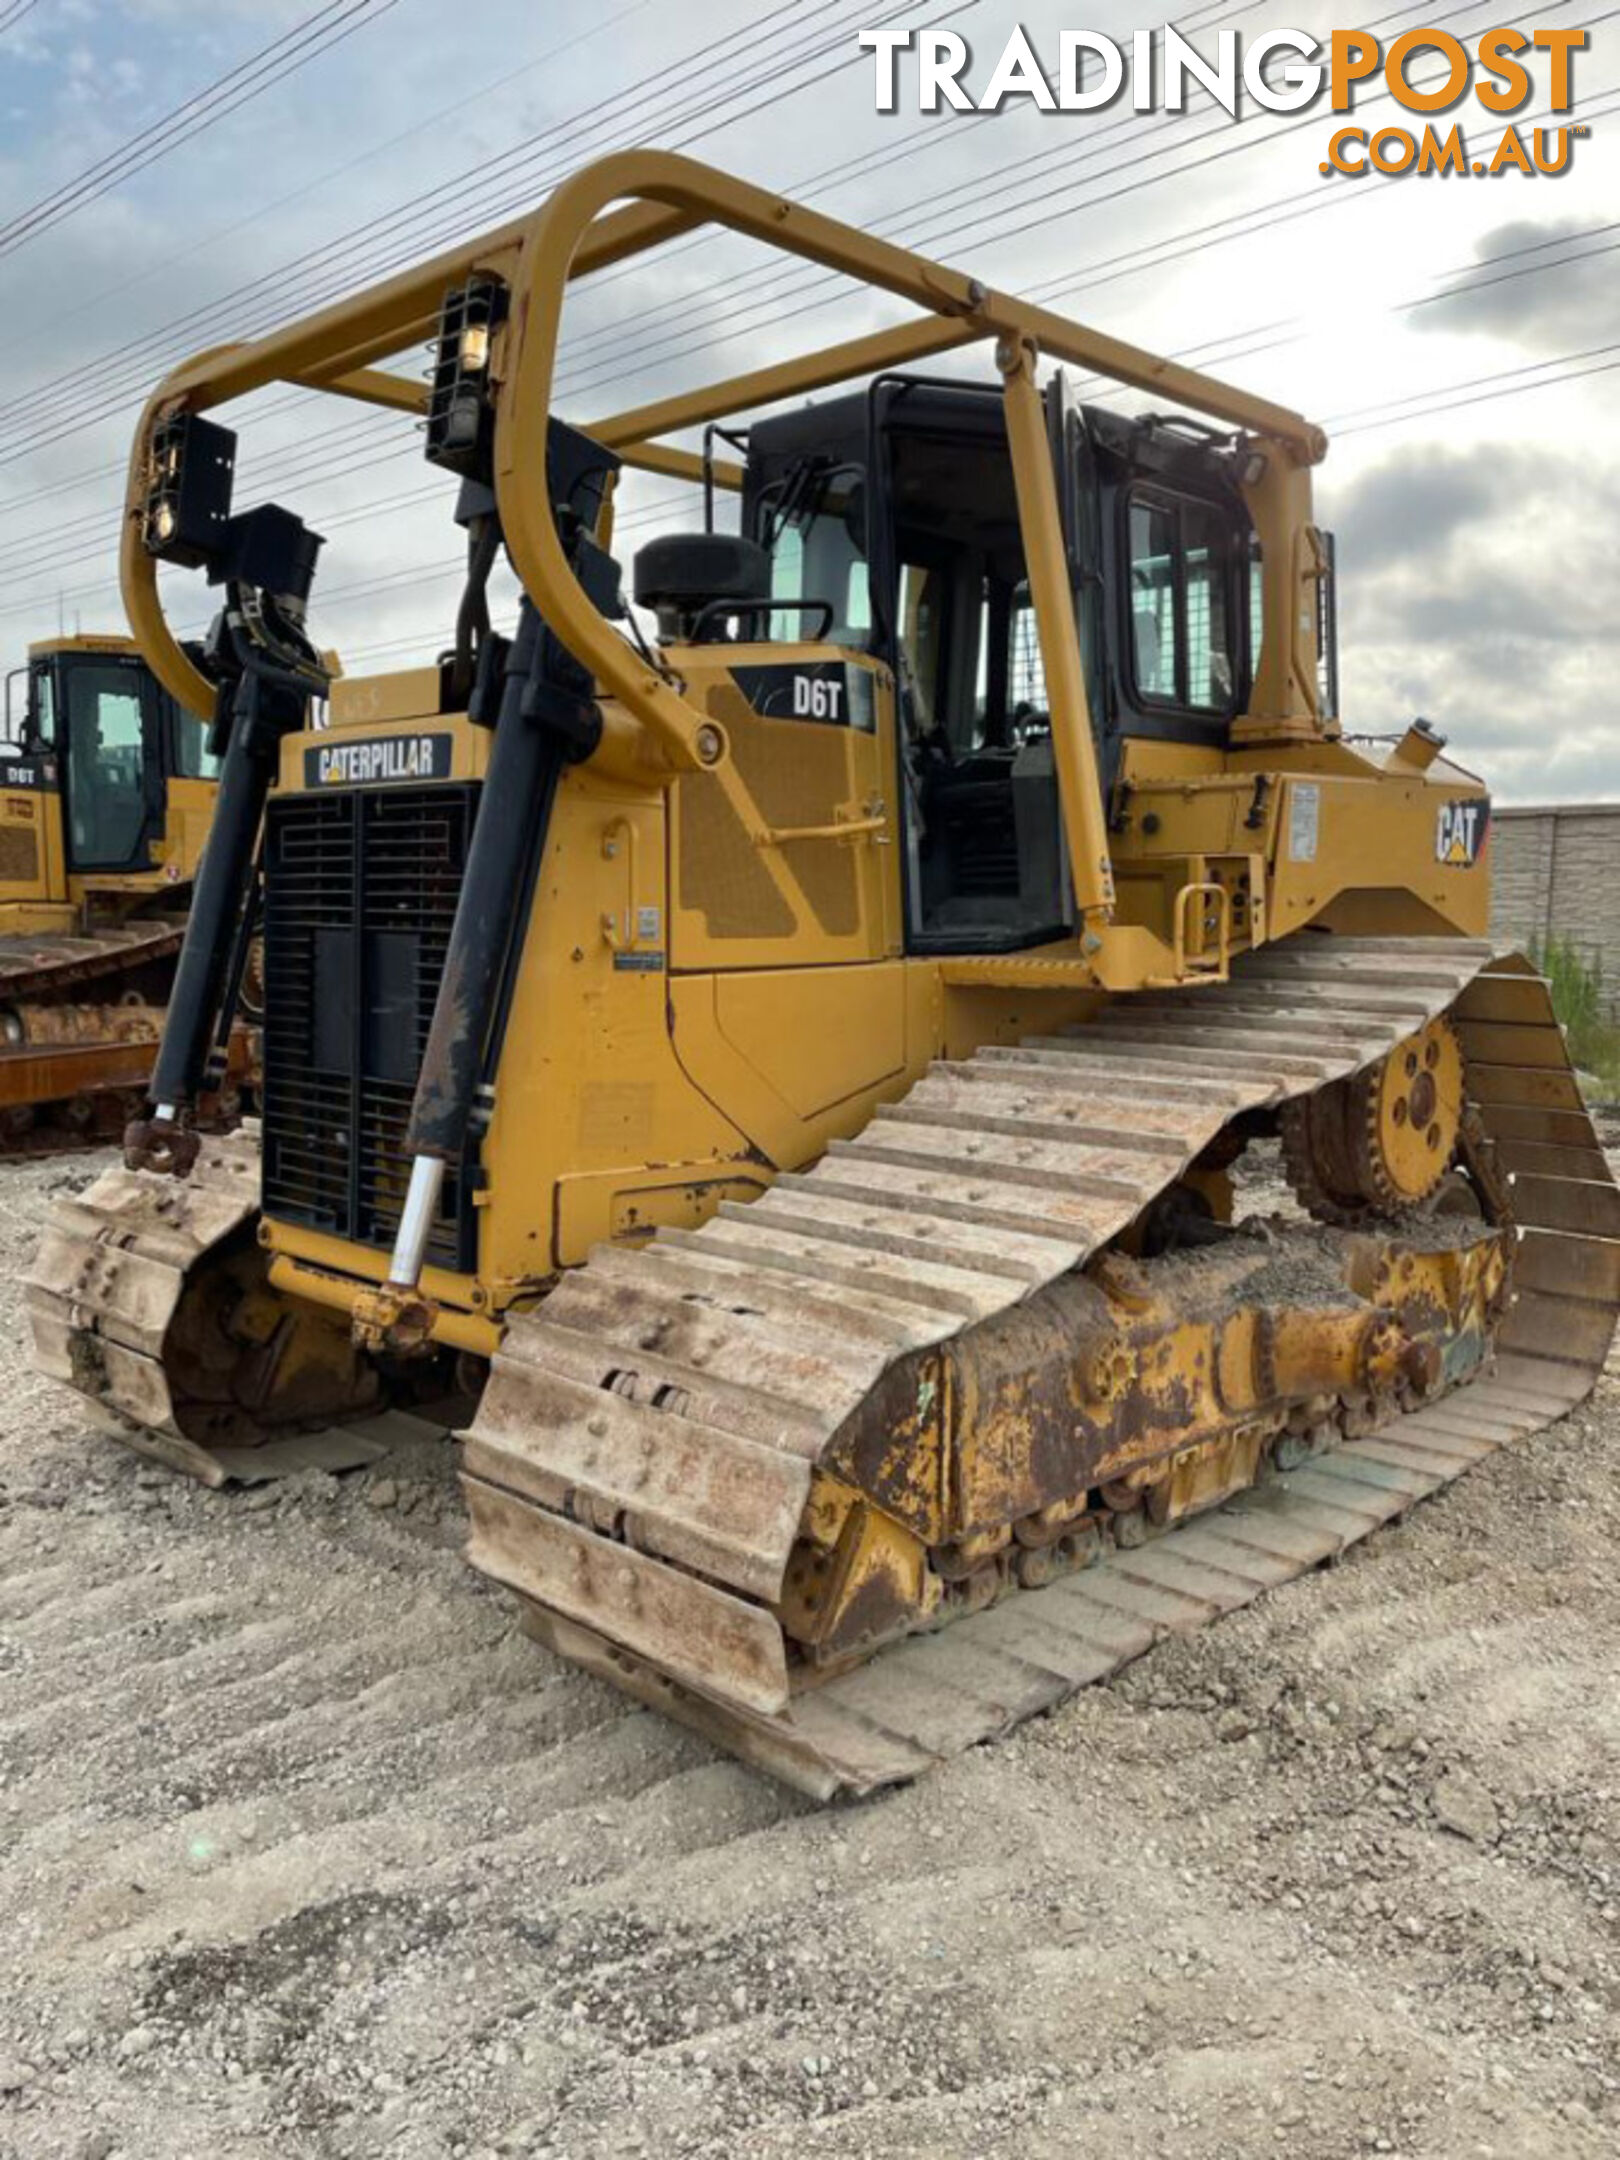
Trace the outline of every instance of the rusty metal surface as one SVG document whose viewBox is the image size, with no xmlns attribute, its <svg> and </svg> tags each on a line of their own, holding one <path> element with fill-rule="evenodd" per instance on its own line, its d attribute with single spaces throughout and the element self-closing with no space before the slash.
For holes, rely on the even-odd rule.
<svg viewBox="0 0 1620 2160">
<path fill-rule="evenodd" d="M 0 1001 L 8 1040 L 0 1048 L 0 1154 L 40 1154 L 76 1148 L 118 1135 L 149 1080 L 161 1034 L 164 1009 L 124 988 L 144 967 L 173 960 L 183 940 L 184 920 L 165 919 L 112 925 L 90 932 L 0 936 Z M 210 1111 L 210 1123 L 228 1122 L 237 1112 L 234 1090 L 252 1066 L 248 1035 L 239 1027 L 231 1038 L 230 1089 Z"/>
<path fill-rule="evenodd" d="M 1337 940 L 1256 955 L 1224 990 L 1124 1000 L 1091 1025 L 936 1068 L 895 1110 L 757 1203 L 637 1249 L 603 1247 L 534 1314 L 513 1320 L 466 1445 L 473 1564 L 520 1594 L 532 1630 L 592 1669 L 812 1793 L 872 1790 L 997 1733 L 1136 1656 L 1167 1632 L 1201 1624 L 1329 1557 L 1493 1451 L 1561 1415 L 1588 1393 L 1608 1347 L 1620 1284 L 1620 1222 L 1543 983 L 1480 944 Z M 1495 1375 L 1284 1474 L 1152 1543 L 888 1649 L 867 1664 L 823 1678 L 792 1666 L 775 1615 L 814 1470 L 884 1402 L 884 1382 L 908 1359 L 1015 1311 L 1114 1237 L 1236 1117 L 1356 1071 L 1442 1009 L 1459 1030 L 1485 1144 L 1497 1155 L 1519 1140 L 1569 1153 L 1512 1171 L 1523 1264 Z M 251 1166 L 216 1149 L 177 1216 L 172 1182 L 115 1173 L 63 1211 L 41 1251 L 30 1294 L 44 1366 L 119 1410 L 167 1460 L 195 1450 L 174 1427 L 158 1354 L 187 1269 L 252 1211 Z M 848 1541 L 879 1590 L 894 1556 L 868 1535 L 852 1491 Z"/>
<path fill-rule="evenodd" d="M 531 1630 L 571 1659 L 816 1799 L 858 1795 L 914 1778 L 965 1747 L 1000 1737 L 1017 1724 L 1117 1671 L 1167 1636 L 1203 1626 L 1332 1559 L 1505 1445 L 1526 1438 L 1581 1398 L 1562 1386 L 1528 1409 L 1505 1378 L 1475 1382 L 1456 1408 L 1489 1438 L 1438 1437 L 1420 1413 L 1334 1450 L 1138 1549 L 1111 1553 L 1087 1572 L 1020 1594 L 933 1636 L 911 1637 L 867 1666 L 795 1698 L 788 1716 L 762 1716 L 687 1684 L 578 1624 L 559 1630 L 546 1615 Z"/>
<path fill-rule="evenodd" d="M 27 1044 L 0 1047 L 0 1156 L 37 1155 L 75 1151 L 96 1143 L 121 1141 L 132 1114 L 141 1106 L 159 1047 L 154 1039 L 113 1039 L 40 1047 Z M 239 1025 L 231 1035 L 225 1088 L 201 1099 L 197 1111 L 197 1128 L 206 1134 L 236 1123 L 240 1110 L 240 1088 L 257 1077 L 255 1037 Z"/>
<path fill-rule="evenodd" d="M 0 936 L 0 1002 L 8 1003 L 89 981 L 116 977 L 148 962 L 178 954 L 184 935 L 183 919 L 117 925 L 83 935 L 63 933 Z"/>
<path fill-rule="evenodd" d="M 634 1396 L 642 1439 L 654 1457 L 658 1430 L 683 1462 L 726 1460 L 729 1502 L 749 1534 L 701 1563 L 711 1579 L 747 1596 L 783 1579 L 797 1528 L 770 1457 L 823 1457 L 883 1396 L 884 1377 L 902 1359 L 1012 1310 L 1116 1237 L 1242 1110 L 1278 1104 L 1381 1059 L 1410 1030 L 1450 1006 L 1493 953 L 1485 941 L 1333 940 L 1330 952 L 1262 951 L 1222 989 L 1125 997 L 1066 1033 L 940 1065 L 804 1175 L 783 1178 L 759 1202 L 731 1205 L 698 1231 L 661 1230 L 640 1252 L 601 1247 L 554 1290 L 540 1315 L 515 1319 L 467 1442 L 479 1476 L 615 1532 L 614 1511 L 635 1516 L 637 1543 L 679 1553 L 692 1527 L 652 1492 L 626 1510 L 621 1471 L 606 1472 L 606 1395 Z"/>
<path fill-rule="evenodd" d="M 162 1447 L 163 1458 L 213 1483 L 200 1449 L 181 1432 L 162 1360 L 165 1340 L 191 1269 L 255 1214 L 259 1203 L 259 1145 L 256 1125 L 205 1143 L 192 1176 L 183 1181 L 115 1168 L 107 1171 L 83 1194 L 57 1201 L 26 1284 L 37 1369 L 73 1387 Z"/>
<path fill-rule="evenodd" d="M 24 1105 L 45 1104 L 102 1092 L 142 1088 L 149 1077 L 159 1047 L 156 1035 L 148 1037 L 121 1037 L 37 1046 L 24 1044 L 0 1047 L 0 1111 Z M 232 1037 L 230 1069 L 233 1079 L 242 1077 L 249 1068 L 246 1035 L 238 1029 Z"/>
</svg>

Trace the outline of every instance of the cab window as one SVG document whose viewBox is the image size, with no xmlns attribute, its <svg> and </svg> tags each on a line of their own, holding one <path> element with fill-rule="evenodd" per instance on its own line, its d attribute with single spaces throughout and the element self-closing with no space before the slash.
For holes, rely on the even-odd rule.
<svg viewBox="0 0 1620 2160">
<path fill-rule="evenodd" d="M 1050 710 L 1035 615 L 1028 586 L 1024 583 L 1015 594 L 1009 618 L 1008 700 L 1015 726 L 1025 720 L 1045 717 Z"/>
<path fill-rule="evenodd" d="M 1231 536 L 1228 521 L 1218 506 L 1195 498 L 1174 498 L 1138 492 L 1129 499 L 1128 526 L 1130 622 L 1127 644 L 1136 693 L 1141 702 L 1219 714 L 1232 710 L 1237 686 L 1235 623 L 1231 603 Z"/>
<path fill-rule="evenodd" d="M 134 860 L 146 826 L 141 686 L 138 672 L 112 663 L 101 665 L 77 661 L 67 673 L 66 689 L 68 799 L 74 862 L 81 867 L 124 867 Z"/>
<path fill-rule="evenodd" d="M 48 665 L 35 666 L 32 678 L 33 699 L 31 721 L 32 745 L 54 745 L 56 739 L 53 679 Z"/>
<path fill-rule="evenodd" d="M 1176 702 L 1180 662 L 1175 588 L 1176 566 L 1175 514 L 1164 508 L 1138 499 L 1130 508 L 1130 562 L 1131 650 L 1137 691 L 1146 700 Z"/>
<path fill-rule="evenodd" d="M 826 640 L 855 647 L 864 646 L 871 626 L 866 566 L 841 520 L 817 516 L 804 527 L 787 526 L 778 538 L 772 561 L 772 597 L 779 600 L 826 601 L 833 614 L 825 634 Z M 793 610 L 773 616 L 773 638 L 802 641 L 816 625 L 816 617 Z"/>
<path fill-rule="evenodd" d="M 909 562 L 901 564 L 898 651 L 901 704 L 909 740 L 920 741 L 932 735 L 940 724 L 944 700 L 948 582 L 941 568 Z"/>
<path fill-rule="evenodd" d="M 208 725 L 186 710 L 174 704 L 169 711 L 174 743 L 173 769 L 177 777 L 189 779 L 218 780 L 221 760 L 207 751 Z"/>
</svg>

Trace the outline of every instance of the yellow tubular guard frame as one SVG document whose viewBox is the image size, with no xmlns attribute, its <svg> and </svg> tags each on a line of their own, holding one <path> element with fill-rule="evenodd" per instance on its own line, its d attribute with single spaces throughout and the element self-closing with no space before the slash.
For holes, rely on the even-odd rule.
<svg viewBox="0 0 1620 2160">
<path fill-rule="evenodd" d="M 152 669 L 183 705 L 207 713 L 213 694 L 169 630 L 140 528 L 154 424 L 178 409 L 202 411 L 279 380 L 419 415 L 426 407 L 423 387 L 373 365 L 435 327 L 445 291 L 475 272 L 502 278 L 510 289 L 509 319 L 494 356 L 496 493 L 506 542 L 526 593 L 560 639 L 645 730 L 653 761 L 678 772 L 724 760 L 725 736 L 610 627 L 572 576 L 548 498 L 545 454 L 563 304 L 568 283 L 704 224 L 719 225 L 911 301 L 923 318 L 584 426 L 633 466 L 695 478 L 699 460 L 654 438 L 992 337 L 999 341 L 1009 436 L 1078 905 L 1088 922 L 1107 921 L 1113 902 L 1107 834 L 1056 497 L 1035 375 L 1039 356 L 1068 362 L 1214 417 L 1253 437 L 1273 480 L 1251 491 L 1266 577 L 1262 656 L 1248 729 L 1316 727 L 1313 645 L 1299 627 L 1316 561 L 1300 529 L 1309 516 L 1309 470 L 1326 451 L 1324 434 L 1297 414 L 1040 308 L 987 290 L 978 281 L 680 155 L 636 149 L 595 161 L 563 183 L 536 212 L 255 342 L 214 349 L 171 373 L 147 405 L 134 444 L 121 552 L 121 587 L 131 626 Z"/>
</svg>

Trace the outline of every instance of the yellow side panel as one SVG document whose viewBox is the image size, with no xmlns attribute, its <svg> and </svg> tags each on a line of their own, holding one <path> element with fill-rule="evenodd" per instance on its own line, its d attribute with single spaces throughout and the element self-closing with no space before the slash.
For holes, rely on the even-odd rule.
<svg viewBox="0 0 1620 2160">
<path fill-rule="evenodd" d="M 80 925 L 79 910 L 71 904 L 46 902 L 17 902 L 6 896 L 4 888 L 0 888 L 0 936 L 39 936 L 59 933 L 72 934 Z"/>
<path fill-rule="evenodd" d="M 397 720 L 436 717 L 441 713 L 441 672 L 436 666 L 352 678 L 340 677 L 332 682 L 328 705 L 332 727 L 358 726 Z"/>
<path fill-rule="evenodd" d="M 1474 777 L 1441 759 L 1422 771 L 1392 759 L 1381 765 L 1343 744 L 1293 744 L 1226 760 L 1213 770 L 1206 755 L 1179 746 L 1131 742 L 1127 755 L 1127 789 L 1114 840 L 1115 873 L 1121 896 L 1121 920 L 1168 938 L 1177 888 L 1189 877 L 1217 874 L 1211 865 L 1250 865 L 1257 939 L 1283 937 L 1311 922 L 1325 923 L 1345 934 L 1484 934 L 1489 914 L 1489 848 L 1476 849 L 1473 861 L 1442 858 L 1447 807 L 1484 803 L 1484 790 Z M 1130 987 L 1126 969 L 1100 969 L 1114 989 Z M 1255 856 L 1265 855 L 1264 891 L 1252 875 Z"/>
<path fill-rule="evenodd" d="M 596 1244 L 612 1241 L 637 1241 L 659 1227 L 697 1228 L 713 1214 L 723 1199 L 746 1201 L 757 1197 L 771 1181 L 765 1169 L 749 1175 L 726 1175 L 717 1167 L 708 1174 L 695 1174 L 689 1167 L 679 1172 L 625 1171 L 563 1177 L 557 1192 L 557 1248 L 563 1267 L 583 1262 Z"/>
<path fill-rule="evenodd" d="M 498 1075 L 496 1109 L 483 1155 L 487 1175 L 478 1273 L 500 1302 L 515 1284 L 538 1282 L 557 1265 L 577 1263 L 596 1239 L 644 1231 L 648 1220 L 688 1221 L 693 1203 L 669 1188 L 708 1187 L 750 1172 L 746 1139 L 682 1068 L 671 1040 L 663 961 L 665 883 L 663 807 L 657 793 L 620 788 L 576 767 L 562 779 Z"/>
<path fill-rule="evenodd" d="M 905 1058 L 905 1016 L 901 962 L 853 968 L 747 972 L 715 978 L 715 1012 L 720 1035 L 746 1061 L 794 1116 L 808 1121 L 901 1071 Z"/>
<path fill-rule="evenodd" d="M 26 793 L 21 791 L 0 793 L 0 900 L 11 902 L 28 901 L 39 902 L 51 899 L 52 851 L 49 827 L 58 814 L 60 797 L 42 792 Z"/>
<path fill-rule="evenodd" d="M 168 781 L 164 837 L 156 852 L 169 881 L 191 881 L 195 875 L 211 822 L 218 786 L 213 780 L 177 778 Z"/>
<path fill-rule="evenodd" d="M 939 1050 L 940 1011 L 936 970 L 928 963 L 886 962 L 863 967 L 757 971 L 725 976 L 673 978 L 669 987 L 676 1050 L 686 1071 L 775 1168 L 797 1168 L 822 1153 L 829 1139 L 858 1132 L 879 1102 L 897 1097 Z"/>
<path fill-rule="evenodd" d="M 1440 927 L 1467 936 L 1484 935 L 1489 919 L 1488 849 L 1466 867 L 1439 860 L 1438 817 L 1443 802 L 1479 798 L 1478 784 L 1389 774 L 1362 781 L 1291 776 L 1281 808 L 1270 913 L 1271 933 L 1276 938 L 1331 910 L 1341 932 L 1423 933 Z"/>
</svg>

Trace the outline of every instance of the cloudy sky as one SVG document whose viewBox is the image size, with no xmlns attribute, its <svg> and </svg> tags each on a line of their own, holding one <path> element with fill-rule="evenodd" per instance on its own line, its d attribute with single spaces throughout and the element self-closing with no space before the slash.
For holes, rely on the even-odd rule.
<svg viewBox="0 0 1620 2160">
<path fill-rule="evenodd" d="M 1587 25 L 1573 117 L 1592 129 L 1560 178 L 1323 179 L 1317 169 L 1333 121 L 1247 110 L 1237 125 L 1198 91 L 1184 113 L 1039 113 L 1024 99 L 993 115 L 919 114 L 905 62 L 900 111 L 879 117 L 862 27 L 952 27 L 970 42 L 969 88 L 981 90 L 1015 22 L 1051 67 L 1065 26 L 1127 38 L 1160 19 L 1112 0 L 790 0 L 772 7 L 725 0 L 488 0 L 459 8 L 418 0 L 0 0 L 0 658 L 15 666 L 30 635 L 120 625 L 114 557 L 123 460 L 142 399 L 168 366 L 203 347 L 259 330 L 524 207 L 587 155 L 640 142 L 681 148 L 1142 343 L 1187 357 L 1320 419 L 1333 437 L 1318 509 L 1340 538 L 1345 723 L 1375 733 L 1424 713 L 1508 800 L 1620 796 L 1620 735 L 1610 671 L 1620 657 L 1615 562 L 1620 546 L 1620 125 L 1620 9 L 1543 6 L 1523 26 Z M 429 657 L 453 621 L 459 537 L 409 424 L 283 390 L 243 408 L 239 504 L 274 494 L 326 533 L 314 627 L 358 673 Z M 637 275 L 601 279 L 572 307 L 563 380 L 579 421 L 894 317 L 888 305 L 741 243 L 682 242 Z M 1230 6 L 1205 2 L 1176 20 L 1206 50 L 1219 30 L 1447 27 L 1471 39 L 1505 19 L 1497 7 Z M 686 519 L 679 489 L 639 479 L 626 494 L 626 540 Z M 190 629 L 208 613 L 199 579 L 170 572 L 171 619 Z M 1481 145 L 1502 129 L 1472 98 L 1452 114 Z M 1524 118 L 1548 114 L 1544 65 Z M 1367 105 L 1368 122 L 1398 119 L 1387 98 Z"/>
</svg>

